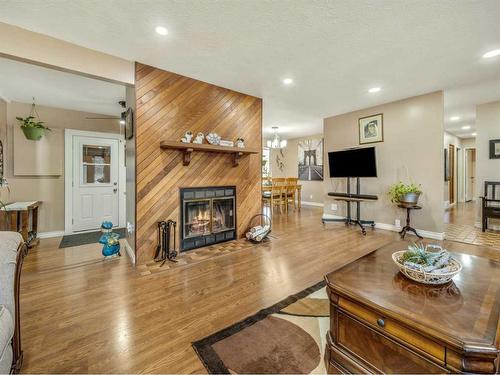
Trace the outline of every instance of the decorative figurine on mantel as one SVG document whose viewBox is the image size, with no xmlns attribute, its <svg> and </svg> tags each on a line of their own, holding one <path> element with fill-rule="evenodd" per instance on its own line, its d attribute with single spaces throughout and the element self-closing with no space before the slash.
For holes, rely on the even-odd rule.
<svg viewBox="0 0 500 375">
<path fill-rule="evenodd" d="M 121 256 L 120 249 L 120 245 L 119 241 L 120 235 L 117 233 L 113 233 L 113 224 L 108 221 L 104 221 L 101 225 L 101 230 L 102 234 L 99 240 L 99 243 L 103 244 L 102 255 L 106 257 L 110 257 L 116 255 Z"/>
<path fill-rule="evenodd" d="M 204 140 L 204 138 L 205 138 L 203 133 L 199 132 L 196 136 L 194 140 L 193 139 L 193 143 L 198 144 L 202 144 Z"/>
<path fill-rule="evenodd" d="M 183 137 L 181 138 L 181 142 L 184 143 L 191 143 L 191 141 L 193 137 L 193 133 L 191 131 L 187 131 Z"/>
<path fill-rule="evenodd" d="M 237 138 L 236 143 L 236 147 L 241 148 L 245 148 L 244 139 L 242 138 Z"/>
<path fill-rule="evenodd" d="M 216 133 L 211 132 L 206 136 L 207 142 L 213 145 L 219 145 L 220 143 L 221 137 Z"/>
</svg>

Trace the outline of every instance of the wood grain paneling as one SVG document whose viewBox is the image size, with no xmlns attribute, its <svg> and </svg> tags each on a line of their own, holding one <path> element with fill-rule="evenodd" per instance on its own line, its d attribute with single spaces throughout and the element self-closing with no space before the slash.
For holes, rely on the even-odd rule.
<svg viewBox="0 0 500 375">
<path fill-rule="evenodd" d="M 137 207 L 137 260 L 141 263 L 152 259 L 156 243 L 156 221 L 167 219 L 179 220 L 179 188 L 184 187 L 236 185 L 237 191 L 237 214 L 238 236 L 242 236 L 252 216 L 261 211 L 261 153 L 242 157 L 238 166 L 232 167 L 233 159 L 231 155 L 199 152 L 193 153 L 191 163 L 187 166 L 183 166 L 181 152 L 176 150 L 161 150 L 160 141 L 178 141 L 188 129 L 195 134 L 201 132 L 205 134 L 216 132 L 224 139 L 235 141 L 239 137 L 243 137 L 247 146 L 261 150 L 262 128 L 262 99 L 240 93 L 176 74 L 137 63 L 136 69 L 137 179 L 136 203 Z"/>
</svg>

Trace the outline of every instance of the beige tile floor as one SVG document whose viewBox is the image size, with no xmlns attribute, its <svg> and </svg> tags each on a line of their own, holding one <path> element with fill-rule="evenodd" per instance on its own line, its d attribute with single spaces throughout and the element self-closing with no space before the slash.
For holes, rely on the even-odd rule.
<svg viewBox="0 0 500 375">
<path fill-rule="evenodd" d="M 449 210 L 445 214 L 445 227 L 446 239 L 449 240 L 472 244 L 490 246 L 500 249 L 500 231 L 490 230 L 483 233 L 480 228 L 475 227 L 476 206 L 476 202 L 469 202 L 465 203 L 457 203 L 456 206 Z"/>
</svg>

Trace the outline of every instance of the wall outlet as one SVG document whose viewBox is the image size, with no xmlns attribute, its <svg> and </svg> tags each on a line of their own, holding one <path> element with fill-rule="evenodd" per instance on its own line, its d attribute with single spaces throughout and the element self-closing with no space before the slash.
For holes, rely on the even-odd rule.
<svg viewBox="0 0 500 375">
<path fill-rule="evenodd" d="M 309 198 L 312 202 L 313 197 L 313 196 L 314 195 L 310 194 Z"/>
<path fill-rule="evenodd" d="M 332 203 L 331 206 L 331 210 L 333 211 L 337 211 L 338 207 L 338 205 L 334 203 Z"/>
<path fill-rule="evenodd" d="M 399 228 L 400 226 L 401 228 L 401 223 L 400 219 L 395 219 L 395 226 Z"/>
</svg>

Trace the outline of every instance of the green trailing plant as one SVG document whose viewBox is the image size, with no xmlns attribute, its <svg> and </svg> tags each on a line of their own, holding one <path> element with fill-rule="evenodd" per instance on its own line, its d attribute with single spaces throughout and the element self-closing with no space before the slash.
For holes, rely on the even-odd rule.
<svg viewBox="0 0 500 375">
<path fill-rule="evenodd" d="M 422 193 L 421 186 L 413 183 L 408 184 L 404 184 L 402 181 L 391 186 L 388 193 L 392 203 L 398 203 L 403 196 L 410 193 L 420 194 Z"/>
<path fill-rule="evenodd" d="M 431 259 L 436 255 L 426 251 L 425 246 L 421 243 L 415 244 L 417 243 L 412 243 L 405 252 L 402 256 L 401 260 L 404 262 L 411 262 L 416 264 L 425 265 L 430 264 Z"/>
<path fill-rule="evenodd" d="M 23 128 L 35 128 L 47 130 L 52 130 L 46 126 L 45 126 L 43 121 L 35 121 L 35 117 L 33 116 L 29 116 L 25 118 L 20 117 L 16 117 L 16 119 L 19 123 L 22 129 Z"/>
</svg>

